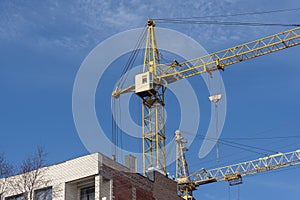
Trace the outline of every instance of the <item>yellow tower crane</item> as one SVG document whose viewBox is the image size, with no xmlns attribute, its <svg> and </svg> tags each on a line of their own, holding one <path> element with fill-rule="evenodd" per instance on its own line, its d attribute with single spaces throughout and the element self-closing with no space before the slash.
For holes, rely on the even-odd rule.
<svg viewBox="0 0 300 200">
<path fill-rule="evenodd" d="M 177 130 L 175 134 L 176 142 L 176 177 L 178 184 L 178 190 L 179 194 L 183 199 L 188 200 L 192 200 L 194 199 L 192 194 L 194 190 L 196 190 L 198 186 L 215 182 L 228 181 L 230 185 L 236 185 L 242 183 L 242 177 L 256 174 L 272 170 L 283 168 L 300 164 L 300 150 L 284 153 L 279 153 L 264 157 L 231 165 L 213 169 L 207 170 L 203 168 L 189 175 L 187 162 L 185 158 L 185 151 L 187 150 L 184 144 L 184 140 L 179 130 Z"/>
<path fill-rule="evenodd" d="M 144 57 L 143 73 L 135 75 L 135 84 L 125 88 L 117 86 L 111 95 L 116 98 L 123 93 L 134 92 L 142 99 L 142 129 L 143 163 L 143 171 L 145 175 L 149 168 L 155 168 L 166 172 L 166 134 L 164 124 L 164 111 L 165 101 L 164 96 L 167 85 L 176 81 L 204 73 L 211 73 L 217 70 L 223 70 L 227 66 L 257 57 L 295 46 L 300 44 L 300 27 L 292 29 L 250 42 L 239 45 L 233 47 L 180 63 L 175 60 L 174 62 L 165 64 L 160 64 L 160 54 L 157 47 L 154 29 L 156 23 L 150 19 L 147 22 L 148 34 L 147 32 L 146 47 Z"/>
</svg>

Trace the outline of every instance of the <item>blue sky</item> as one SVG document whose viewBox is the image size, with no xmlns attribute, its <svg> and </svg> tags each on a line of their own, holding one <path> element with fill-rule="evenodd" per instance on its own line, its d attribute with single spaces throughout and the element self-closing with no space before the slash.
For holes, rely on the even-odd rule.
<svg viewBox="0 0 300 200">
<path fill-rule="evenodd" d="M 244 0 L 176 1 L 152 1 L 148 3 L 139 0 L 123 1 L 86 1 L 82 0 L 68 1 L 29 1 L 1 0 L 0 5 L 0 88 L 1 93 L 0 116 L 0 133 L 2 137 L 0 144 L 0 151 L 5 153 L 9 161 L 17 164 L 40 145 L 44 146 L 48 154 L 48 163 L 59 162 L 89 153 L 79 138 L 73 121 L 72 108 L 72 91 L 75 78 L 81 64 L 86 57 L 98 44 L 116 33 L 144 26 L 147 18 L 163 18 L 205 16 L 296 8 L 300 7 L 299 1 L 259 0 L 248 1 Z M 300 129 L 299 102 L 300 98 L 299 85 L 299 46 L 289 49 L 229 67 L 222 75 L 226 89 L 227 101 L 227 115 L 221 138 L 237 138 L 235 142 L 276 152 L 292 151 L 299 148 L 299 137 L 287 138 L 299 134 Z M 207 25 L 191 25 L 157 24 L 157 27 L 174 29 L 187 35 L 199 42 L 210 53 L 287 29 L 283 27 L 246 27 Z M 240 186 L 240 199 L 296 199 L 300 183 L 295 177 L 300 175 L 299 169 L 294 168 L 277 173 L 273 172 L 244 179 L 244 184 Z M 245 151 L 220 144 L 220 162 L 216 162 L 215 150 L 202 160 L 197 157 L 201 142 L 201 136 L 197 136 L 190 148 L 187 158 L 190 162 L 191 172 L 203 167 L 208 168 L 225 165 L 262 156 L 261 154 Z M 250 22 L 275 23 L 299 23 L 299 11 L 293 12 L 223 18 L 219 20 Z M 208 93 L 202 80 L 193 76 L 190 81 L 196 91 L 200 91 L 197 96 L 201 105 L 201 119 L 198 135 L 205 133 L 210 117 L 210 104 L 207 99 Z M 216 183 L 199 188 L 195 194 L 197 199 L 229 199 L 229 191 L 227 183 Z M 99 88 L 106 86 L 104 97 L 97 93 L 97 99 L 105 98 L 102 103 L 96 103 L 98 109 L 108 109 L 110 105 L 110 95 L 118 74 L 111 77 L 106 76 L 100 83 Z M 106 132 L 110 132 L 110 113 L 98 113 L 100 123 L 107 124 L 104 128 Z M 172 135 L 179 119 L 174 117 L 167 128 Z M 107 73 L 117 72 L 125 58 L 121 58 Z M 173 114 L 177 104 L 170 96 L 169 112 Z M 233 200 L 237 198 L 238 188 L 231 188 L 230 195 Z M 130 107 L 134 108 L 137 100 L 132 99 Z M 134 118 L 138 119 L 138 111 L 131 113 Z M 274 138 L 272 139 L 254 139 L 256 138 Z M 173 174 L 174 169 L 168 169 Z"/>
</svg>

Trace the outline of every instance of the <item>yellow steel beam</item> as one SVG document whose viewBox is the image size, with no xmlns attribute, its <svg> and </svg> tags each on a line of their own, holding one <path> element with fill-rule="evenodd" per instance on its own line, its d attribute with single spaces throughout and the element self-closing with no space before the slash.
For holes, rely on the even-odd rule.
<svg viewBox="0 0 300 200">
<path fill-rule="evenodd" d="M 253 41 L 223 50 L 210 54 L 194 59 L 179 63 L 176 61 L 172 62 L 174 63 L 162 64 L 158 66 L 162 71 L 158 78 L 165 80 L 169 84 L 178 80 L 186 78 L 203 73 L 207 72 L 211 72 L 219 69 L 224 70 L 224 67 L 243 61 L 268 54 L 291 47 L 295 46 L 300 44 L 300 27 L 298 27 L 293 29 L 289 30 Z"/>
<path fill-rule="evenodd" d="M 254 160 L 239 163 L 223 167 L 213 169 L 209 170 L 202 169 L 190 175 L 190 178 L 195 185 L 197 186 L 214 182 L 225 181 L 233 181 L 245 176 L 247 176 L 259 173 L 277 169 L 296 165 L 300 164 L 300 150 L 290 152 L 286 153 L 279 153 L 261 158 Z"/>
</svg>

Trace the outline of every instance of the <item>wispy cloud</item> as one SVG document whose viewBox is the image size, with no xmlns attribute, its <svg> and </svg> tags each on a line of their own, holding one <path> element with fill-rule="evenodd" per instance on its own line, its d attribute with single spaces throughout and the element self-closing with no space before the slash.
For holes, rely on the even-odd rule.
<svg viewBox="0 0 300 200">
<path fill-rule="evenodd" d="M 201 1 L 184 1 L 176 0 L 170 1 L 154 0 L 150 2 L 146 2 L 139 0 L 132 0 L 128 1 L 122 0 L 115 1 L 93 0 L 83 0 L 67 1 L 49 0 L 34 4 L 29 1 L 20 3 L 15 1 L 2 0 L 0 4 L 0 7 L 3 12 L 0 13 L 0 40 L 7 41 L 19 41 L 26 42 L 41 46 L 55 46 L 72 49 L 91 48 L 106 38 L 116 33 L 130 29 L 144 26 L 147 18 L 162 18 L 185 17 L 223 15 L 234 13 L 245 12 L 251 10 L 257 10 L 257 4 L 249 3 L 245 1 L 231 0 L 217 1 L 219 0 Z M 172 28 L 187 34 L 200 42 L 205 46 L 221 46 L 232 41 L 236 44 L 244 41 L 240 38 L 254 37 L 259 36 L 265 31 L 261 28 L 237 27 L 227 27 L 215 25 L 188 25 L 160 24 L 157 26 Z M 237 21 L 259 21 L 264 16 L 246 16 L 244 17 L 239 17 Z M 238 18 L 228 18 L 227 20 L 235 20 Z M 225 20 L 223 19 L 213 18 L 213 20 Z M 210 18 L 206 18 L 203 20 L 210 20 Z"/>
</svg>

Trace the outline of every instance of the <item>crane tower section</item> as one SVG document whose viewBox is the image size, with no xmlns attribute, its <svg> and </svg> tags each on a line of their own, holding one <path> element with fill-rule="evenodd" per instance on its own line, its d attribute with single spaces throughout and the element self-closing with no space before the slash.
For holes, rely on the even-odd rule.
<svg viewBox="0 0 300 200">
<path fill-rule="evenodd" d="M 161 70 L 157 67 L 160 63 L 160 55 L 157 47 L 154 29 L 155 24 L 153 20 L 148 20 L 147 24 L 148 28 L 148 32 L 146 40 L 146 47 L 144 57 L 143 69 L 143 73 L 136 75 L 135 80 L 135 92 L 142 100 L 142 130 L 143 162 L 143 171 L 145 175 L 148 170 L 154 168 L 166 172 L 166 157 L 165 140 L 166 138 L 164 122 L 165 122 L 164 105 L 165 105 L 164 100 L 165 86 L 157 81 L 157 76 L 161 75 Z"/>
</svg>

